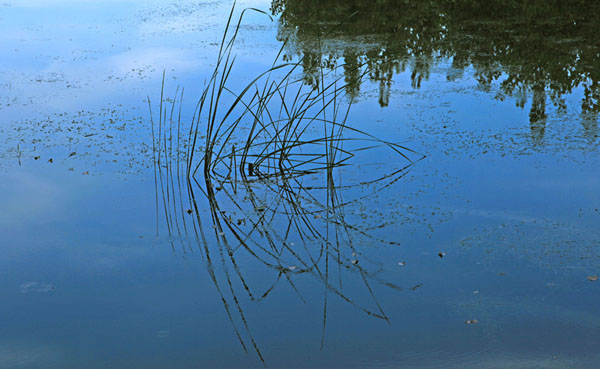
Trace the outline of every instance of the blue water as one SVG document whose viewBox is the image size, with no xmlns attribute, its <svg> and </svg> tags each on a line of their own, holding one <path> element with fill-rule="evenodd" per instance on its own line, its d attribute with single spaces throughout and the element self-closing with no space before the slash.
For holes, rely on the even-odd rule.
<svg viewBox="0 0 600 369">
<path fill-rule="evenodd" d="M 322 172 L 303 177 L 304 185 L 314 186 L 297 198 L 308 211 L 306 221 L 323 237 L 305 238 L 287 223 L 291 203 L 281 202 L 275 182 L 251 182 L 255 197 L 246 189 L 227 186 L 215 191 L 223 225 L 228 216 L 249 236 L 246 250 L 228 229 L 216 229 L 202 174 L 191 184 L 174 182 L 166 193 L 167 168 L 157 167 L 164 184 L 156 183 L 148 98 L 156 119 L 164 70 L 166 97 L 173 97 L 178 86 L 185 88 L 182 116 L 189 123 L 195 103 L 212 71 L 231 4 L 227 2 L 81 2 L 62 0 L 50 5 L 42 1 L 10 1 L 0 4 L 0 37 L 3 51 L 0 70 L 0 368 L 218 368 L 597 368 L 600 337 L 599 282 L 587 279 L 600 273 L 600 186 L 597 117 L 581 112 L 585 89 L 579 84 L 563 96 L 566 110 L 554 106 L 547 91 L 543 138 L 531 125 L 532 92 L 521 108 L 515 96 L 500 98 L 501 85 L 515 65 L 508 65 L 488 87 L 478 83 L 473 65 L 458 71 L 451 56 L 436 56 L 417 89 L 410 75 L 418 68 L 409 54 L 407 68 L 394 70 L 387 103 L 382 105 L 380 81 L 365 78 L 349 114 L 348 125 L 411 149 L 413 164 L 385 147 L 357 152 L 350 165 L 335 171 L 338 201 L 333 212 Z M 236 45 L 236 68 L 230 86 L 234 90 L 271 65 L 289 31 L 277 19 L 249 12 Z M 342 33 L 323 40 L 323 47 L 339 61 L 344 50 L 360 52 L 384 43 L 380 38 Z M 300 30 L 284 53 L 299 59 L 314 37 Z M 247 6 L 269 11 L 269 1 L 238 2 L 235 14 Z M 273 221 L 263 228 L 251 225 L 266 214 Z M 371 184 L 362 183 L 404 168 L 396 175 Z M 187 190 L 194 192 L 197 208 L 190 203 Z"/>
</svg>

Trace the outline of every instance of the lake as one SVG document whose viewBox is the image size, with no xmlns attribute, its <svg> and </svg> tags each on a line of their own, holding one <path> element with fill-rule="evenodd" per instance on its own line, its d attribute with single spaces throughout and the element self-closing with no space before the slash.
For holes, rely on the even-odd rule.
<svg viewBox="0 0 600 369">
<path fill-rule="evenodd" d="M 330 0 L 163 1 L 2 0 L 0 10 L 0 266 L 0 368 L 596 368 L 600 358 L 600 171 L 600 42 L 600 4 L 593 1 L 441 1 L 386 0 L 374 2 Z"/>
</svg>

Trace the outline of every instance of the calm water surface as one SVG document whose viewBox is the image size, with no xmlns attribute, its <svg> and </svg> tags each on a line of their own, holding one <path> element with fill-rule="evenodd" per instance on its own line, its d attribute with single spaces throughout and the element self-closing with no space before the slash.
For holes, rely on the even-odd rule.
<svg viewBox="0 0 600 369">
<path fill-rule="evenodd" d="M 0 368 L 487 368 L 596 368 L 600 358 L 600 282 L 592 278 L 600 273 L 600 130 L 600 46 L 597 39 L 600 8 L 594 1 L 537 1 L 520 5 L 515 2 L 435 1 L 244 1 L 237 4 L 233 19 L 250 6 L 266 13 L 246 12 L 234 50 L 237 59 L 227 88 L 237 92 L 279 58 L 301 64 L 292 74 L 309 91 L 339 78 L 341 106 L 352 104 L 346 125 L 386 141 L 369 141 L 355 130 L 346 137 L 338 152 L 345 164 L 330 172 L 315 169 L 286 181 L 254 173 L 249 179 L 217 177 L 207 182 L 201 170 L 187 182 L 176 140 L 158 140 L 170 130 L 157 131 L 162 79 L 165 72 L 164 104 L 169 115 L 173 100 L 187 133 L 197 102 L 213 70 L 232 3 L 224 1 L 7 1 L 0 2 L 0 293 Z M 238 142 L 250 131 L 251 119 L 240 122 Z M 318 138 L 321 125 L 307 133 Z M 149 102 L 154 114 L 154 144 Z"/>
</svg>

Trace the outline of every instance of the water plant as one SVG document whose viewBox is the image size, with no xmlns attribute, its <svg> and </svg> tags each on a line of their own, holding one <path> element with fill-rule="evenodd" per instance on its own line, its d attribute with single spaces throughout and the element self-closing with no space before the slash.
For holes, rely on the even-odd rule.
<svg viewBox="0 0 600 369">
<path fill-rule="evenodd" d="M 160 210 L 174 249 L 180 245 L 182 252 L 193 252 L 196 246 L 202 252 L 212 281 L 220 296 L 235 333 L 245 351 L 250 345 L 264 363 L 264 358 L 252 333 L 241 302 L 241 293 L 251 301 L 263 300 L 282 282 L 287 283 L 297 294 L 301 301 L 306 301 L 294 280 L 301 276 L 311 276 L 322 284 L 324 292 L 321 346 L 323 348 L 326 329 L 328 295 L 336 296 L 370 316 L 387 321 L 388 317 L 378 302 L 371 286 L 374 282 L 399 291 L 403 288 L 379 277 L 381 266 L 364 255 L 358 242 L 395 243 L 348 219 L 346 210 L 365 201 L 371 194 L 363 188 L 375 191 L 391 186 L 404 176 L 422 156 L 401 145 L 377 138 L 348 124 L 353 97 L 346 94 L 348 81 L 335 69 L 327 71 L 322 67 L 318 84 L 307 86 L 297 72 L 303 60 L 294 62 L 281 60 L 283 46 L 271 66 L 238 89 L 230 87 L 235 65 L 234 46 L 245 11 L 265 12 L 255 9 L 243 9 L 236 24 L 232 24 L 235 6 L 230 13 L 214 68 L 197 103 L 190 123 L 182 122 L 181 111 L 184 92 L 177 89 L 173 99 L 166 101 L 164 76 L 157 125 L 152 122 L 158 234 Z M 353 171 L 354 182 L 342 182 L 343 172 L 360 166 L 360 154 L 375 152 L 389 158 L 394 165 L 384 168 L 379 175 L 364 177 Z M 372 307 L 359 301 L 343 290 L 343 275 L 357 275 L 372 298 Z M 256 287 L 244 273 L 244 265 L 257 264 L 273 275 L 273 283 L 267 288 Z M 357 64 L 361 76 L 369 70 Z M 208 203 L 202 206 L 202 196 Z"/>
</svg>

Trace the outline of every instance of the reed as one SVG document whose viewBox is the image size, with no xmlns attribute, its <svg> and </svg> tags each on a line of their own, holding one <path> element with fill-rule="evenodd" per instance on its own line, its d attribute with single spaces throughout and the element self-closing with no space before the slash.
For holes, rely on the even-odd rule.
<svg viewBox="0 0 600 369">
<path fill-rule="evenodd" d="M 369 195 L 364 193 L 350 200 L 344 199 L 343 192 L 363 186 L 389 187 L 403 177 L 422 156 L 401 145 L 377 138 L 348 124 L 353 99 L 346 93 L 348 85 L 339 71 L 321 68 L 319 82 L 308 87 L 298 73 L 303 61 L 291 62 L 282 60 L 285 42 L 271 66 L 237 89 L 231 86 L 235 65 L 234 46 L 246 11 L 265 12 L 255 9 L 245 9 L 234 24 L 232 7 L 221 43 L 215 66 L 195 107 L 190 123 L 182 122 L 181 113 L 183 90 L 176 89 L 174 100 L 165 101 L 164 74 L 157 123 L 152 120 L 157 216 L 162 212 L 173 251 L 180 247 L 184 253 L 200 250 L 207 264 L 207 270 L 220 296 L 235 333 L 244 349 L 252 347 L 261 361 L 265 362 L 240 302 L 243 294 L 253 301 L 263 300 L 281 283 L 287 283 L 304 303 L 304 298 L 293 280 L 302 275 L 310 275 L 322 284 L 324 290 L 322 348 L 326 329 L 328 295 L 334 295 L 373 318 L 389 320 L 370 286 L 374 283 L 398 290 L 402 288 L 380 278 L 377 271 L 381 266 L 365 257 L 355 239 L 391 245 L 396 243 L 373 236 L 367 227 L 362 227 L 347 220 L 345 208 L 366 201 Z M 352 160 L 365 151 L 382 149 L 392 152 L 397 167 L 371 179 L 359 178 L 352 184 L 340 184 L 341 170 L 352 166 Z M 251 256 L 251 260 L 272 273 L 274 282 L 267 290 L 258 290 L 243 272 L 238 257 L 241 252 Z M 374 307 L 369 307 L 351 297 L 343 288 L 342 276 L 347 272 L 358 274 L 374 303 Z M 364 66 L 358 65 L 361 78 L 369 72 Z M 203 207 L 199 193 L 208 202 Z M 356 258 L 364 260 L 358 265 Z"/>
</svg>

